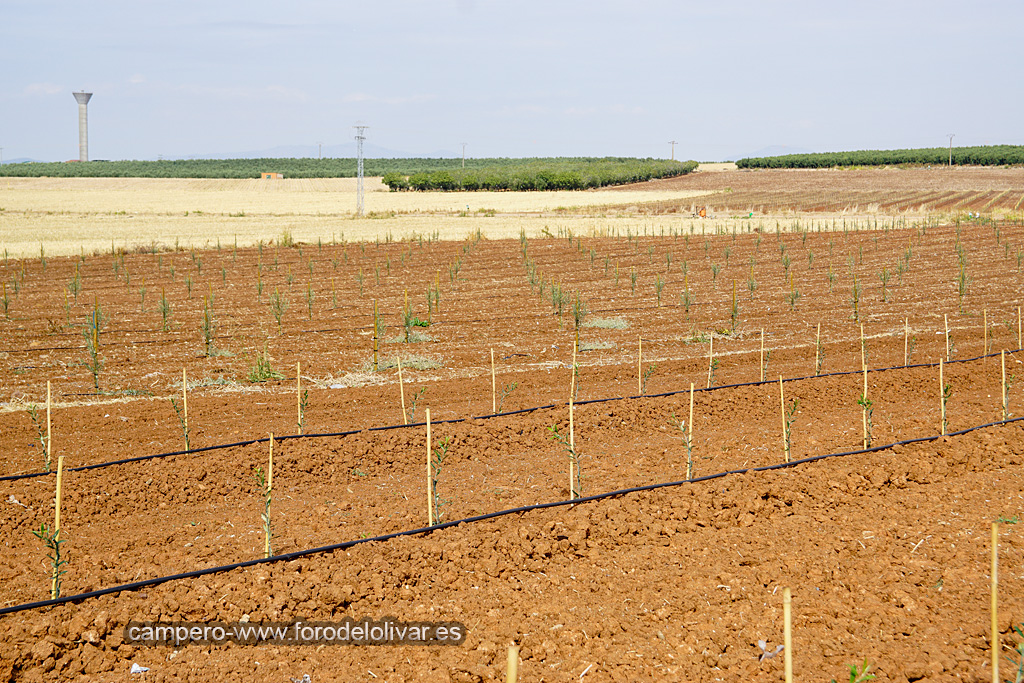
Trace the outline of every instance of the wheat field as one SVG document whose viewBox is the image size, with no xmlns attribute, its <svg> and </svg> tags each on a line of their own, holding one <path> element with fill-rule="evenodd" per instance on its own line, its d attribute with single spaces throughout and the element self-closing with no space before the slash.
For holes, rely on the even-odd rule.
<svg viewBox="0 0 1024 683">
<path fill-rule="evenodd" d="M 599 207 L 623 203 L 623 194 L 608 191 L 552 192 L 392 193 L 376 178 L 365 179 L 365 218 L 356 218 L 356 179 L 299 179 L 265 180 L 76 178 L 11 178 L 0 181 L 0 248 L 12 257 L 38 256 L 41 245 L 48 255 L 64 255 L 109 250 L 112 246 L 129 250 L 144 247 L 211 246 L 217 243 L 245 246 L 279 238 L 286 232 L 299 241 L 370 240 L 390 234 L 395 239 L 416 235 L 436 235 L 441 239 L 461 239 L 478 230 L 491 239 L 517 237 L 522 229 L 531 235 L 563 228 L 579 232 L 635 228 L 636 216 L 620 208 L 609 215 Z M 629 204 L 700 196 L 708 192 L 684 190 L 639 191 L 630 193 Z"/>
</svg>

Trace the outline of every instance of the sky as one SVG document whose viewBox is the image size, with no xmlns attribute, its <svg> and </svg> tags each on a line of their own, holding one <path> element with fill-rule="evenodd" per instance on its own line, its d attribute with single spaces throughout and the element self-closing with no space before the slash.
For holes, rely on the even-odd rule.
<svg viewBox="0 0 1024 683">
<path fill-rule="evenodd" d="M 128 0 L 1 0 L 0 15 L 0 146 L 3 159 L 65 160 L 78 157 L 78 117 L 72 91 L 89 90 L 89 146 L 91 159 L 146 159 L 241 154 L 276 149 L 316 156 L 320 142 L 326 155 L 353 156 L 353 125 L 366 124 L 367 155 L 459 156 L 480 157 L 571 156 L 670 157 L 674 157 L 707 161 L 731 159 L 769 149 L 776 152 L 933 147 L 953 145 L 1024 144 L 1024 88 L 1018 83 L 1024 56 L 1019 47 L 1024 5 L 1020 0 L 960 1 L 682 0 L 389 0 L 385 2 L 336 0 Z"/>
</svg>

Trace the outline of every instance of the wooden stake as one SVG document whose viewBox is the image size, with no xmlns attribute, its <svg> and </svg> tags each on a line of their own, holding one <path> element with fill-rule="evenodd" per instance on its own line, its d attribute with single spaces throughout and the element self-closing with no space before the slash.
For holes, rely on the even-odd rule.
<svg viewBox="0 0 1024 683">
<path fill-rule="evenodd" d="M 373 343 L 373 368 L 374 372 L 378 372 L 378 340 L 377 336 L 378 332 L 378 315 L 377 300 L 374 298 L 373 329 L 372 339 Z"/>
<path fill-rule="evenodd" d="M 398 372 L 400 387 L 401 405 L 403 420 L 403 424 L 408 425 L 408 418 L 406 410 L 404 391 L 404 385 L 401 360 L 401 356 L 398 359 Z"/>
<path fill-rule="evenodd" d="M 944 324 L 946 361 L 948 362 L 950 359 L 949 330 L 948 323 L 948 315 L 944 313 Z"/>
<path fill-rule="evenodd" d="M 865 405 L 862 410 L 863 442 L 863 448 L 865 449 L 869 448 L 868 415 L 867 406 Z M 866 365 L 863 369 L 863 393 L 862 395 L 865 402 L 867 401 L 868 393 L 868 375 Z"/>
<path fill-rule="evenodd" d="M 792 646 L 791 591 L 789 587 L 785 587 L 783 594 L 784 637 L 784 671 L 786 683 L 792 683 L 793 678 L 792 665 Z"/>
<path fill-rule="evenodd" d="M 713 342 L 714 338 L 713 336 L 713 332 L 711 332 L 709 347 L 709 360 L 708 367 L 707 384 L 707 388 L 711 388 L 712 375 L 713 369 Z"/>
<path fill-rule="evenodd" d="M 998 541 L 999 523 L 993 521 L 991 535 L 991 603 L 990 607 L 991 619 L 991 635 L 992 679 L 993 683 L 999 683 L 999 660 L 1001 645 L 998 623 Z"/>
<path fill-rule="evenodd" d="M 642 379 L 642 339 L 640 335 L 638 335 L 638 370 L 637 374 L 638 386 L 638 391 L 637 395 L 640 396 L 643 394 Z"/>
<path fill-rule="evenodd" d="M 54 529 L 55 534 L 61 529 L 61 509 L 62 487 L 62 478 L 64 455 L 58 457 L 56 481 L 55 502 Z"/>
<path fill-rule="evenodd" d="M 496 379 L 493 347 L 490 350 L 492 382 L 492 414 L 497 414 Z M 575 344 L 574 346 L 574 360 L 575 358 Z"/>
<path fill-rule="evenodd" d="M 431 461 L 431 430 L 430 411 L 427 407 L 425 410 L 426 430 L 427 480 L 428 526 L 433 526 L 434 522 L 433 497 L 433 481 Z"/>
<path fill-rule="evenodd" d="M 575 483 L 575 468 L 574 455 L 575 451 L 574 430 L 574 404 L 575 382 L 576 349 L 574 344 L 573 361 L 571 375 L 569 399 L 569 445 L 570 449 L 569 470 L 569 483 L 570 499 L 577 498 L 577 493 Z"/>
<path fill-rule="evenodd" d="M 733 283 L 732 304 L 732 308 L 729 314 L 733 315 L 737 313 L 737 309 L 736 302 L 737 304 L 736 291 L 736 281 L 734 278 Z"/>
<path fill-rule="evenodd" d="M 764 361 L 765 348 L 764 343 L 764 330 L 765 329 L 761 328 L 760 338 L 761 342 L 760 359 L 760 381 L 763 382 L 765 381 L 764 372 L 765 374 Z"/>
<path fill-rule="evenodd" d="M 988 337 L 987 314 L 987 309 L 983 309 L 983 355 L 988 354 Z"/>
<path fill-rule="evenodd" d="M 569 439 L 570 451 L 569 466 L 568 470 L 569 474 L 569 483 L 570 499 L 575 499 L 577 495 L 575 484 L 575 466 L 573 452 L 574 454 L 574 405 L 570 396 L 569 407 Z"/>
<path fill-rule="evenodd" d="M 860 325 L 860 339 L 861 351 L 862 365 L 862 369 L 866 368 L 866 361 L 865 346 L 864 333 L 863 322 Z"/>
<path fill-rule="evenodd" d="M 820 322 L 817 325 L 816 339 L 815 350 L 815 376 L 819 375 L 820 345 L 820 329 L 821 325 Z"/>
<path fill-rule="evenodd" d="M 946 418 L 945 413 L 945 389 L 943 375 L 943 360 L 941 357 L 939 360 L 940 400 L 941 416 L 940 434 L 945 435 Z"/>
<path fill-rule="evenodd" d="M 908 318 L 905 317 L 905 333 L 904 356 L 904 367 L 908 366 L 909 354 L 909 333 Z"/>
<path fill-rule="evenodd" d="M 187 377 L 186 370 L 183 366 L 183 371 L 182 375 L 183 379 L 182 397 L 184 429 L 185 433 L 187 434 L 189 430 L 188 425 L 188 416 L 187 393 Z"/>
<path fill-rule="evenodd" d="M 869 447 L 868 438 L 867 410 L 865 407 L 862 411 L 863 440 L 862 438 L 863 447 L 865 450 Z"/>
<path fill-rule="evenodd" d="M 49 469 L 52 457 L 53 457 L 53 442 L 50 437 L 50 407 L 51 403 L 50 398 L 50 381 L 46 379 L 46 469 Z"/>
<path fill-rule="evenodd" d="M 570 398 L 574 400 L 575 394 L 575 379 L 577 372 L 576 357 L 577 359 L 577 346 L 574 341 L 573 351 L 572 370 L 570 380 Z"/>
<path fill-rule="evenodd" d="M 573 361 L 573 366 L 571 370 L 570 390 L 568 403 L 570 412 L 569 417 L 569 424 L 570 430 L 569 439 L 570 447 L 574 446 L 573 414 L 575 383 L 575 350 L 574 348 Z"/>
<path fill-rule="evenodd" d="M 297 396 L 297 417 L 298 433 L 303 434 L 303 425 L 302 427 L 303 420 L 302 409 L 301 388 L 301 362 L 297 362 L 296 380 Z"/>
<path fill-rule="evenodd" d="M 269 449 L 268 464 L 266 484 L 267 490 L 268 492 L 272 491 L 273 461 L 273 456 L 274 436 L 272 432 L 269 435 Z"/>
<path fill-rule="evenodd" d="M 1005 359 L 1005 350 L 1001 350 L 1001 391 L 1003 411 L 1002 412 L 1002 419 L 1005 420 L 1009 417 L 1007 410 L 1007 393 L 1006 382 Z"/>
<path fill-rule="evenodd" d="M 272 494 L 273 488 L 272 484 L 273 468 L 273 454 L 274 436 L 272 431 L 269 436 L 269 449 L 268 464 L 266 484 L 266 494 Z M 270 540 L 270 534 L 265 532 L 265 557 L 269 558 L 271 555 Z"/>
<path fill-rule="evenodd" d="M 692 450 L 693 413 L 694 405 L 694 385 L 691 381 L 690 390 L 689 419 L 687 425 L 687 441 L 689 445 L 688 451 L 687 468 L 687 480 L 692 479 L 692 458 L 689 454 Z"/>
<path fill-rule="evenodd" d="M 97 318 L 98 308 L 98 299 L 94 296 L 93 327 L 93 347 L 98 355 L 99 347 L 99 322 Z"/>
<path fill-rule="evenodd" d="M 61 527 L 61 519 L 62 478 L 64 455 L 58 457 L 56 480 L 55 503 L 54 532 L 54 538 L 58 540 Z M 57 568 L 54 568 L 54 574 L 52 579 L 51 596 L 55 600 L 58 596 L 58 581 Z"/>
<path fill-rule="evenodd" d="M 781 374 L 779 377 L 780 399 L 782 426 L 782 434 L 784 449 L 784 454 L 785 462 L 790 462 L 790 451 L 788 441 L 786 437 L 786 409 L 784 396 L 783 380 Z"/>
<path fill-rule="evenodd" d="M 518 683 L 519 647 L 514 644 L 509 646 L 507 660 L 507 675 L 506 679 L 507 683 Z"/>
</svg>

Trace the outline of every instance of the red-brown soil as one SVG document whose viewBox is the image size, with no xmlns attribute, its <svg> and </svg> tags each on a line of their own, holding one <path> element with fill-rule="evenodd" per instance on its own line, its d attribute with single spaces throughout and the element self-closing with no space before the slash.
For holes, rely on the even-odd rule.
<svg viewBox="0 0 1024 683">
<path fill-rule="evenodd" d="M 731 211 L 775 214 L 785 212 L 869 213 L 874 214 L 984 212 L 1020 212 L 1024 207 L 1024 168 L 960 167 L 886 167 L 846 169 L 755 169 L 693 174 L 677 178 L 654 181 L 618 188 L 627 193 L 630 189 L 712 190 L 718 193 L 708 197 L 647 203 L 639 209 L 651 213 L 692 213 L 692 207 L 706 207 L 713 211 Z"/>
<path fill-rule="evenodd" d="M 848 665 L 868 658 L 883 680 L 987 680 L 988 524 L 1021 514 L 1021 425 L 1014 423 L 932 442 L 513 516 L 289 562 L 164 584 L 135 592 L 0 617 L 0 680 L 124 679 L 132 661 L 151 667 L 152 680 L 364 680 L 500 680 L 508 642 L 521 644 L 526 680 L 695 680 L 780 680 L 781 656 L 758 665 L 756 640 L 782 641 L 781 586 L 794 589 L 795 663 L 800 678 L 845 678 Z M 263 249 L 263 296 L 257 301 L 257 250 L 139 254 L 103 255 L 6 263 L 10 317 L 0 320 L 6 369 L 2 475 L 40 470 L 42 455 L 27 405 L 44 401 L 46 379 L 55 382 L 54 449 L 67 467 L 181 449 L 181 431 L 169 398 L 179 393 L 181 368 L 206 383 L 188 394 L 193 447 L 296 432 L 295 362 L 309 390 L 306 432 L 335 432 L 402 423 L 396 371 L 369 372 L 374 297 L 395 339 L 406 290 L 418 318 L 426 318 L 425 290 L 439 281 L 442 300 L 422 343 L 382 343 L 385 356 L 408 353 L 435 359 L 441 367 L 407 371 L 406 401 L 425 386 L 415 418 L 429 405 L 434 421 L 491 413 L 489 348 L 496 349 L 499 387 L 518 381 L 503 409 L 558 404 L 534 412 L 434 426 L 434 439 L 451 439 L 440 487 L 445 520 L 568 498 L 566 453 L 551 437 L 551 426 L 565 433 L 573 332 L 569 302 L 560 321 L 529 281 L 519 242 L 478 241 L 460 244 L 425 242 Z M 642 335 L 648 395 L 706 386 L 710 334 L 715 335 L 716 385 L 758 381 L 761 328 L 770 354 L 768 378 L 814 375 L 816 325 L 821 322 L 825 372 L 860 371 L 860 321 L 871 368 L 903 366 L 905 316 L 914 341 L 910 363 L 933 363 L 944 354 L 943 315 L 948 314 L 956 359 L 983 353 L 982 321 L 987 310 L 989 351 L 1018 348 L 1020 226 L 967 225 L 850 233 L 642 236 L 529 240 L 526 254 L 544 279 L 586 299 L 590 319 L 620 317 L 625 330 L 585 327 L 580 341 L 609 346 L 580 353 L 580 401 L 637 394 L 636 336 Z M 259 557 L 262 551 L 261 504 L 251 468 L 266 463 L 266 443 L 75 472 L 65 476 L 62 527 L 70 557 L 64 595 Z M 274 551 L 282 553 L 424 526 L 424 429 L 409 428 L 279 442 L 275 450 Z M 237 620 L 245 613 L 253 621 L 355 617 L 460 620 L 471 628 L 466 644 L 453 648 L 247 647 L 130 648 L 119 641 L 128 620 Z M 580 405 L 574 419 L 586 494 L 685 478 L 686 450 L 676 419 L 688 416 L 688 393 Z M 695 475 L 774 464 L 783 460 L 778 382 L 696 394 L 693 450 Z M 53 476 L 2 482 L 0 579 L 3 607 L 47 598 L 49 585 L 43 549 L 29 531 L 52 520 Z M 862 443 L 861 374 L 789 381 L 785 399 L 799 399 L 792 428 L 793 458 L 856 449 Z M 934 435 L 940 430 L 938 369 L 901 367 L 869 374 L 874 443 Z M 1001 419 L 1000 366 L 998 357 L 945 366 L 951 431 Z M 1004 523 L 1000 599 L 1005 645 L 1014 643 L 1010 625 L 1022 620 L 1018 526 Z M 102 309 L 100 395 L 86 369 L 81 326 L 96 301 Z M 204 356 L 198 323 L 212 286 L 217 347 L 234 355 Z M 264 345 L 273 366 L 292 378 L 253 386 L 245 377 Z M 267 300 L 275 288 L 289 301 L 279 334 Z M 969 283 L 960 313 L 957 244 L 966 254 Z M 172 307 L 171 330 L 163 333 L 155 303 L 163 289 Z M 83 289 L 65 312 L 63 291 L 79 266 Z M 1011 386 L 1009 411 L 1017 413 L 1024 401 L 1017 382 Z M 736 332 L 729 317 L 735 279 L 739 310 Z M 1020 376 L 1021 354 L 1007 354 L 1008 373 Z M 851 269 L 862 289 L 854 322 Z M 307 281 L 315 294 L 312 321 L 304 301 Z M 782 243 L 794 274 L 791 284 L 782 265 Z M 892 273 L 883 303 L 879 271 Z M 895 272 L 909 245 L 912 253 L 900 279 Z M 694 301 L 687 312 L 679 298 L 687 286 Z M 756 289 L 747 289 L 752 257 Z"/>
</svg>

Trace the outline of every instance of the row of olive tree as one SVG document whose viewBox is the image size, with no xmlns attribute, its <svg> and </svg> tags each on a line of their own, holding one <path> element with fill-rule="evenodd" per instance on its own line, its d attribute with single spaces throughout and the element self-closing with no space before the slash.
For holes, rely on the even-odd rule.
<svg viewBox="0 0 1024 683">
<path fill-rule="evenodd" d="M 950 154 L 954 165 L 1005 165 L 1024 164 L 1024 146 L 997 145 L 993 146 L 938 148 L 886 150 L 875 150 L 785 155 L 772 157 L 744 158 L 736 162 L 739 168 L 823 168 L 851 166 L 926 165 L 945 165 L 950 163 Z"/>
<path fill-rule="evenodd" d="M 357 162 L 355 158 L 247 158 L 243 159 L 199 159 L 144 161 L 137 160 L 0 164 L 0 176 L 189 178 L 259 178 L 262 172 L 278 172 L 289 178 L 355 177 Z M 579 172 L 583 182 L 598 169 L 609 166 L 632 167 L 652 163 L 651 161 L 625 158 L 480 158 L 465 160 L 465 171 L 479 170 L 482 178 L 494 175 L 514 175 L 533 176 L 539 168 Z M 460 178 L 463 171 L 461 158 L 398 158 L 394 159 L 364 159 L 364 173 L 368 176 L 383 176 L 387 174 L 397 174 L 403 177 L 446 170 Z M 569 179 L 559 181 L 551 178 L 551 182 L 571 183 Z M 668 164 L 673 162 L 652 162 Z"/>
<path fill-rule="evenodd" d="M 683 175 L 693 171 L 698 165 L 693 161 L 684 162 L 648 159 L 603 159 L 581 160 L 550 159 L 546 160 L 525 160 L 517 165 L 498 165 L 476 168 L 429 171 L 407 174 L 394 172 L 383 175 L 383 181 L 393 191 L 407 190 L 464 191 L 486 190 L 491 191 L 578 190 L 640 182 Z"/>
</svg>

